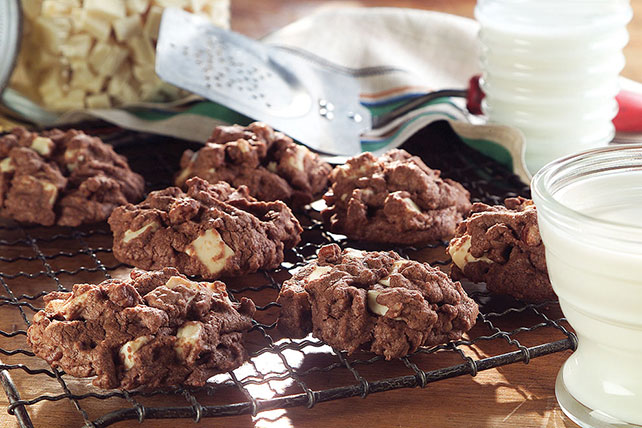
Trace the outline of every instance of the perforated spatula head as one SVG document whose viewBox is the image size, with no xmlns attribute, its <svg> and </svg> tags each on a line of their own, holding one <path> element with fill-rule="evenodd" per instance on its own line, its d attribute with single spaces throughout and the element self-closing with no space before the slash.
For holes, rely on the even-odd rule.
<svg viewBox="0 0 642 428">
<path fill-rule="evenodd" d="M 156 71 L 160 78 L 167 82 L 202 96 L 254 119 L 263 121 L 313 149 L 330 155 L 353 155 L 361 152 L 360 135 L 370 127 L 370 113 L 359 103 L 359 84 L 354 78 L 289 50 L 264 44 L 233 32 L 216 27 L 204 18 L 170 7 L 163 14 L 157 46 Z"/>
</svg>

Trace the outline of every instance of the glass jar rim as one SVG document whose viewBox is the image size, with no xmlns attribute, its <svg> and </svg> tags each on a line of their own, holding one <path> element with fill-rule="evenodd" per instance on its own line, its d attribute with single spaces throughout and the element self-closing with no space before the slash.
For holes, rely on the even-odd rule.
<svg viewBox="0 0 642 428">
<path fill-rule="evenodd" d="M 572 208 L 559 201 L 555 196 L 551 186 L 557 184 L 560 189 L 567 185 L 583 178 L 588 178 L 597 173 L 605 173 L 611 171 L 642 171 L 642 144 L 630 145 L 617 145 L 583 151 L 552 161 L 540 169 L 531 180 L 531 189 L 534 199 L 538 199 L 541 203 L 537 206 L 538 212 L 547 211 L 553 211 L 557 220 L 568 220 L 593 226 L 609 237 L 609 232 L 627 233 L 625 231 L 634 231 L 642 234 L 642 225 L 639 226 L 595 217 Z M 618 160 L 625 163 L 617 164 Z"/>
</svg>

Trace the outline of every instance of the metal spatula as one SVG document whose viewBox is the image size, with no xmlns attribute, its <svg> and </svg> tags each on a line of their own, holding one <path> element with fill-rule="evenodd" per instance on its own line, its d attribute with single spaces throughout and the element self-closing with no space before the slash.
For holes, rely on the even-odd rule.
<svg viewBox="0 0 642 428">
<path fill-rule="evenodd" d="M 263 121 L 313 149 L 330 155 L 352 155 L 361 152 L 360 135 L 370 127 L 371 121 L 369 111 L 359 103 L 359 85 L 354 77 L 316 63 L 285 49 L 267 45 L 236 33 L 215 27 L 204 18 L 171 7 L 164 12 L 157 46 L 156 71 L 160 78 L 167 82 L 202 96 L 252 118 Z"/>
</svg>

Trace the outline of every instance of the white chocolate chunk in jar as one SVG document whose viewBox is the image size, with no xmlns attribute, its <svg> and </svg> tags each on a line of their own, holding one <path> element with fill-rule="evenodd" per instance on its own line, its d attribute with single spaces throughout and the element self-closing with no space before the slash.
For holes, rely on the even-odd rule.
<svg viewBox="0 0 642 428">
<path fill-rule="evenodd" d="M 174 346 L 174 349 L 177 355 L 181 360 L 185 360 L 190 346 L 196 345 L 203 331 L 203 328 L 200 322 L 196 321 L 187 321 L 178 330 L 176 335 L 177 339 Z"/>
<path fill-rule="evenodd" d="M 146 224 L 139 229 L 135 230 L 128 229 L 124 234 L 123 239 L 123 243 L 127 243 L 143 234 L 146 230 L 150 229 L 154 230 L 160 227 L 158 223 L 153 221 Z"/>
<path fill-rule="evenodd" d="M 127 342 L 120 348 L 119 352 L 119 356 L 126 370 L 130 370 L 134 366 L 135 362 L 134 357 L 135 353 L 143 346 L 149 342 L 153 338 L 150 336 L 141 336 L 131 341 Z"/>
<path fill-rule="evenodd" d="M 492 260 L 485 256 L 479 257 L 473 256 L 470 251 L 471 245 L 471 238 L 468 234 L 458 238 L 454 238 L 449 246 L 448 251 L 453 261 L 457 267 L 463 271 L 465 266 L 469 263 L 474 262 L 482 262 L 493 263 Z"/>
<path fill-rule="evenodd" d="M 155 47 L 162 13 L 166 7 L 178 7 L 205 17 L 214 24 L 223 27 L 229 27 L 229 0 L 22 0 L 24 28 L 21 50 L 11 82 L 12 88 L 47 108 L 59 111 L 78 109 L 88 106 L 95 108 L 141 101 L 168 101 L 180 97 L 182 93 L 175 88 L 169 89 L 155 75 L 144 80 L 126 79 L 125 88 L 118 94 L 108 93 L 109 100 L 90 98 L 99 95 L 107 94 L 106 88 L 112 78 L 116 78 L 120 75 L 131 75 L 133 67 L 143 64 L 154 64 Z M 69 66 L 74 59 L 92 64 L 92 72 L 102 77 L 94 80 L 87 73 L 82 74 Z M 47 90 L 50 85 L 44 76 L 50 72 L 56 76 L 56 91 Z M 95 81 L 92 91 L 86 88 Z"/>
<path fill-rule="evenodd" d="M 124 0 L 84 0 L 84 9 L 89 12 L 97 16 L 100 16 L 103 20 L 110 21 L 120 18 L 124 18 L 126 15 L 126 8 Z"/>
<path fill-rule="evenodd" d="M 380 291 L 374 290 L 367 290 L 367 299 L 368 307 L 375 315 L 385 316 L 389 309 L 388 307 L 383 305 L 379 304 L 376 300 L 380 293 Z"/>
<path fill-rule="evenodd" d="M 199 237 L 189 244 L 185 251 L 185 253 L 192 257 L 196 257 L 206 268 L 210 274 L 215 275 L 221 272 L 225 267 L 227 260 L 235 253 L 222 239 L 218 231 L 214 229 L 211 229 L 201 233 Z"/>
</svg>

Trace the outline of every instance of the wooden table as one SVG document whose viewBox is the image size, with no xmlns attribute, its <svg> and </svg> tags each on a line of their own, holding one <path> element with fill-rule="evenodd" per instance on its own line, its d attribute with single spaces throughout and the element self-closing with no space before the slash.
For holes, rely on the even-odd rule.
<svg viewBox="0 0 642 428">
<path fill-rule="evenodd" d="M 554 381 L 561 365 L 570 355 L 570 350 L 534 359 L 527 365 L 519 363 L 481 372 L 474 377 L 467 375 L 428 384 L 425 389 L 403 389 L 369 395 L 367 399 L 353 398 L 321 403 L 311 409 L 300 407 L 263 413 L 259 418 L 240 416 L 204 420 L 202 426 L 311 427 L 415 427 L 423 426 L 446 427 L 569 427 L 576 426 L 561 412 L 554 395 Z M 258 37 L 321 8 L 356 6 L 386 6 L 409 7 L 437 10 L 472 17 L 475 2 L 471 0 L 388 0 L 333 1 L 311 0 L 232 0 L 233 6 L 232 28 L 249 35 Z M 50 427 L 80 426 L 82 420 L 69 402 L 59 404 L 44 402 L 30 408 L 35 426 Z M 642 0 L 631 0 L 637 15 L 630 26 L 631 41 L 626 50 L 627 64 L 623 75 L 638 80 L 642 80 L 642 6 Z M 471 349 L 478 358 L 508 351 L 502 345 L 494 342 L 488 346 Z M 174 421 L 153 420 L 144 425 L 156 427 L 197 426 L 185 420 Z M 2 326 L 20 323 L 13 312 L 0 310 L 0 322 Z M 18 386 L 26 392 L 37 391 L 43 386 L 24 379 Z M 535 332 L 532 341 L 542 343 L 549 341 L 549 330 L 543 329 Z M 14 418 L 0 411 L 0 427 L 17 426 Z M 100 412 L 101 401 L 87 403 L 87 410 Z M 366 378 L 381 376 L 365 368 L 360 371 Z M 139 426 L 137 422 L 122 422 L 114 427 Z M 0 392 L 0 404 L 7 405 L 5 395 Z M 327 383 L 333 383 L 329 376 Z"/>
</svg>

